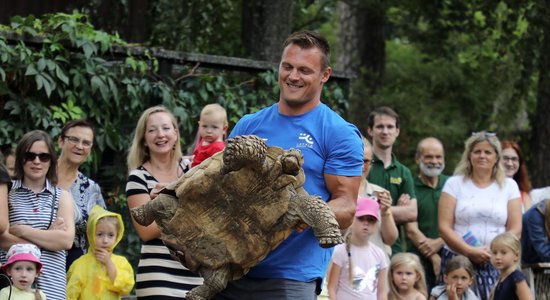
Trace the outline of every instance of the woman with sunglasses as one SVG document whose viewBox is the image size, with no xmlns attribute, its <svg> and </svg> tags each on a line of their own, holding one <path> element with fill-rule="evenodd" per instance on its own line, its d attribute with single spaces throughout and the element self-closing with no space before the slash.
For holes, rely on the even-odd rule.
<svg viewBox="0 0 550 300">
<path fill-rule="evenodd" d="M 39 130 L 35 130 L 25 134 L 21 139 L 16 148 L 15 177 L 8 197 L 9 211 L 9 230 L 5 231 L 0 238 L 0 262 L 3 263 L 7 260 L 5 255 L 10 246 L 20 243 L 31 243 L 37 245 L 42 251 L 43 273 L 38 279 L 38 287 L 44 291 L 48 299 L 60 300 L 66 298 L 66 290 L 65 251 L 72 247 L 74 236 L 74 218 L 73 201 L 69 193 L 56 186 L 57 180 L 56 170 L 57 160 L 52 141 L 46 132 Z"/>
<path fill-rule="evenodd" d="M 105 209 L 105 203 L 99 185 L 79 171 L 80 166 L 87 161 L 92 148 L 95 135 L 93 128 L 90 123 L 84 120 L 73 120 L 65 124 L 57 141 L 61 151 L 57 165 L 58 186 L 71 193 L 74 202 L 75 226 L 75 237 L 72 248 L 67 252 L 67 258 L 66 269 L 68 269 L 74 260 L 86 253 L 87 245 L 87 241 L 86 230 L 88 217 L 92 209 L 97 204 Z"/>
<path fill-rule="evenodd" d="M 517 183 L 512 179 L 506 177 L 502 163 L 502 150 L 500 142 L 494 133 L 479 132 L 474 134 L 465 141 L 465 150 L 453 176 L 448 179 L 443 188 L 438 207 L 438 222 L 440 234 L 445 242 L 442 252 L 442 259 L 441 266 L 445 265 L 448 260 L 458 254 L 468 257 L 474 265 L 476 273 L 476 287 L 474 291 L 481 300 L 487 300 L 490 292 L 500 276 L 498 270 L 490 264 L 491 253 L 489 247 L 492 239 L 500 233 L 509 232 L 519 238 L 521 231 L 521 212 L 520 193 Z M 440 274 L 446 274 L 443 267 Z"/>
</svg>

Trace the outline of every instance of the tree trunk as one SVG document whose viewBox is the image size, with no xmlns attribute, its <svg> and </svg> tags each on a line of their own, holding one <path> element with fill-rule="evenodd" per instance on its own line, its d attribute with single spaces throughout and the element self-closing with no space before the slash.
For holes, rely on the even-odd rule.
<svg viewBox="0 0 550 300">
<path fill-rule="evenodd" d="M 550 9 L 546 9 L 545 15 L 543 10 L 541 15 L 546 16 L 542 26 L 543 37 L 540 51 L 539 74 L 535 120 L 533 128 L 533 139 L 532 144 L 533 148 L 531 160 L 531 173 L 534 187 L 550 186 L 550 172 L 547 170 L 550 165 L 550 108 L 550 22 L 547 18 Z"/>
<path fill-rule="evenodd" d="M 150 36 L 152 23 L 151 25 L 150 23 L 152 19 L 148 12 L 150 9 L 150 0 L 133 0 L 128 2 L 129 19 L 125 27 L 126 37 L 125 39 L 130 42 L 137 43 L 145 43 Z"/>
<path fill-rule="evenodd" d="M 244 0 L 242 6 L 242 38 L 245 49 L 252 59 L 279 62 L 282 49 L 282 44 L 287 36 L 291 33 L 292 19 L 294 0 L 280 0 L 276 1 L 266 0 L 249 1 Z"/>
<path fill-rule="evenodd" d="M 337 37 L 338 39 L 337 43 L 338 47 L 335 69 L 343 71 L 352 71 L 358 73 L 359 70 L 358 65 L 358 50 L 357 45 L 359 44 L 357 32 L 357 23 L 353 9 L 354 3 L 350 3 L 358 1 L 338 1 L 337 8 L 339 14 L 338 33 Z"/>
<path fill-rule="evenodd" d="M 342 47 L 338 59 L 338 66 L 354 72 L 359 75 L 354 90 L 355 96 L 350 99 L 350 121 L 358 126 L 364 134 L 366 130 L 365 122 L 372 107 L 369 100 L 376 94 L 383 84 L 385 60 L 385 49 L 386 3 L 381 0 L 349 0 L 340 2 L 338 6 L 340 15 L 339 43 Z"/>
</svg>

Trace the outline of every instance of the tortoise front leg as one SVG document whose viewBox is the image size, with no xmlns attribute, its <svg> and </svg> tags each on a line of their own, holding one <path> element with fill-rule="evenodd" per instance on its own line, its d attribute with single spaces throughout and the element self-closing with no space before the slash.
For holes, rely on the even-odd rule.
<svg viewBox="0 0 550 300">
<path fill-rule="evenodd" d="M 302 221 L 312 227 L 314 234 L 318 239 L 321 247 L 328 248 L 344 242 L 339 226 L 334 214 L 330 208 L 320 197 L 302 195 L 298 194 L 293 197 L 298 198 L 290 202 L 295 204 L 296 213 Z"/>
<path fill-rule="evenodd" d="M 204 279 L 203 285 L 194 288 L 187 293 L 186 298 L 188 300 L 207 300 L 212 298 L 218 293 L 225 289 L 229 280 L 232 276 L 230 272 L 230 268 L 226 265 L 218 269 L 211 269 L 203 267 L 199 268 L 199 273 Z"/>
</svg>

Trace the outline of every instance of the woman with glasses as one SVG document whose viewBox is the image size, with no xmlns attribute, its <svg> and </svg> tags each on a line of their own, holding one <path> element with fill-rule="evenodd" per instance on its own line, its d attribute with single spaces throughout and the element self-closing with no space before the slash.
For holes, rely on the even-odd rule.
<svg viewBox="0 0 550 300">
<path fill-rule="evenodd" d="M 57 164 L 57 159 L 51 139 L 45 131 L 35 130 L 25 134 L 16 147 L 15 178 L 8 197 L 10 228 L 0 236 L 0 263 L 5 263 L 6 259 L 5 255 L 10 246 L 20 243 L 31 243 L 37 245 L 42 251 L 41 259 L 43 264 L 42 273 L 38 280 L 38 287 L 44 291 L 48 299 L 61 300 L 66 298 L 66 288 L 65 251 L 72 247 L 74 236 L 74 218 L 73 201 L 69 193 L 56 186 L 57 180 L 56 168 Z"/>
<path fill-rule="evenodd" d="M 531 192 L 532 188 L 524 158 L 520 147 L 515 141 L 504 140 L 501 142 L 502 148 L 502 152 L 503 164 L 506 176 L 515 180 L 519 187 L 521 194 L 522 211 L 525 212 L 532 206 L 532 201 L 529 193 Z"/>
<path fill-rule="evenodd" d="M 397 239 L 399 233 L 390 209 L 392 201 L 390 192 L 379 186 L 366 181 L 369 174 L 373 156 L 372 145 L 365 137 L 362 137 L 364 152 L 362 175 L 362 180 L 360 184 L 358 195 L 359 198 L 367 197 L 370 199 L 376 199 L 380 206 L 380 213 L 381 217 L 378 222 L 376 231 L 371 237 L 371 241 L 376 245 L 384 250 L 388 256 L 391 256 L 391 245 L 393 245 Z"/>
<path fill-rule="evenodd" d="M 57 141 L 61 151 L 57 165 L 58 186 L 67 191 L 72 195 L 74 208 L 75 237 L 72 248 L 68 251 L 66 267 L 68 269 L 74 260 L 85 254 L 87 247 L 87 241 L 86 230 L 88 217 L 92 209 L 96 204 L 105 208 L 105 202 L 102 196 L 99 185 L 79 171 L 80 166 L 88 159 L 92 148 L 95 135 L 92 125 L 84 120 L 73 120 L 65 124 Z"/>
<path fill-rule="evenodd" d="M 521 211 L 520 192 L 516 183 L 513 179 L 506 177 L 502 163 L 502 146 L 494 133 L 480 132 L 473 135 L 465 141 L 465 150 L 453 176 L 446 181 L 440 199 L 438 209 L 438 223 L 441 236 L 445 242 L 442 252 L 441 275 L 445 273 L 444 266 L 449 259 L 458 254 L 468 257 L 474 265 L 476 273 L 476 286 L 474 290 L 480 299 L 484 300 L 488 298 L 490 291 L 497 282 L 500 273 L 490 264 L 491 252 L 489 247 L 493 238 L 500 233 L 509 232 L 519 238 L 521 231 Z"/>
</svg>

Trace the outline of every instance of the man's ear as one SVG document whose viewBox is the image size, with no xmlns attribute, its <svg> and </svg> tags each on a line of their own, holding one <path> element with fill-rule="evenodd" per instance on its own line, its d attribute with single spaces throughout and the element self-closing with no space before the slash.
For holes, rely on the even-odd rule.
<svg viewBox="0 0 550 300">
<path fill-rule="evenodd" d="M 332 71 L 331 67 L 327 67 L 323 72 L 321 80 L 321 84 L 322 82 L 323 84 L 327 82 L 330 77 L 330 76 L 332 72 Z"/>
</svg>

